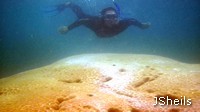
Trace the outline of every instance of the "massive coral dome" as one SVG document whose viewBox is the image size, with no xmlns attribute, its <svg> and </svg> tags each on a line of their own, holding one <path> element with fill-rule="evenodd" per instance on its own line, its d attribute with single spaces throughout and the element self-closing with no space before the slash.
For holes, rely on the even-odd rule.
<svg viewBox="0 0 200 112">
<path fill-rule="evenodd" d="M 53 112 L 59 111 L 66 112 L 149 112 L 147 111 L 156 112 L 164 111 L 169 112 L 197 112 L 200 108 L 200 64 L 187 64 L 159 56 L 147 55 L 125 54 L 85 54 L 69 57 L 47 66 L 27 71 L 8 77 L 0 79 L 0 108 L 1 112 L 33 112 L 37 111 L 46 112 L 44 111 Z"/>
</svg>

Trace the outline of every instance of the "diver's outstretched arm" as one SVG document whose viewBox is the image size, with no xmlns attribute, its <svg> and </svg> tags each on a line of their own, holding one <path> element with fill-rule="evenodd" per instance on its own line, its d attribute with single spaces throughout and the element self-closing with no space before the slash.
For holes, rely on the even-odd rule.
<svg viewBox="0 0 200 112">
<path fill-rule="evenodd" d="M 148 22 L 146 23 L 139 22 L 139 21 L 133 18 L 129 19 L 127 19 L 125 20 L 127 24 L 136 26 L 142 29 L 146 29 L 150 27 L 151 25 L 152 24 Z"/>
<path fill-rule="evenodd" d="M 63 26 L 59 28 L 59 32 L 62 34 L 66 34 L 69 30 L 75 29 L 74 28 L 84 24 L 88 22 L 89 20 L 89 18 L 83 18 L 85 19 L 80 19 L 71 24 L 72 25 L 67 26 Z"/>
</svg>

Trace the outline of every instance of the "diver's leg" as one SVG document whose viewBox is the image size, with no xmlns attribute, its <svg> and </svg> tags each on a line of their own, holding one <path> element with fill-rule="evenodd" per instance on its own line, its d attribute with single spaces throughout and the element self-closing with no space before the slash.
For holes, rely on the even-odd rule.
<svg viewBox="0 0 200 112">
<path fill-rule="evenodd" d="M 70 2 L 71 3 L 68 3 L 69 8 L 71 8 L 71 10 L 75 13 L 78 18 L 83 18 L 87 16 L 87 14 L 85 14 L 79 6 Z"/>
</svg>

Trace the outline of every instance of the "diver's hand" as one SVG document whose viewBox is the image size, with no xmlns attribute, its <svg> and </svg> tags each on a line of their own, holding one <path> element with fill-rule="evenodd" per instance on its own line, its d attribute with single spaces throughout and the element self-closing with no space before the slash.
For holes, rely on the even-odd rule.
<svg viewBox="0 0 200 112">
<path fill-rule="evenodd" d="M 66 34 L 68 31 L 69 30 L 67 26 L 63 26 L 59 28 L 59 32 L 62 34 Z"/>
<path fill-rule="evenodd" d="M 150 27 L 151 25 L 151 23 L 149 22 L 145 23 L 142 23 L 142 24 L 141 28 L 144 29 L 146 29 Z"/>
</svg>

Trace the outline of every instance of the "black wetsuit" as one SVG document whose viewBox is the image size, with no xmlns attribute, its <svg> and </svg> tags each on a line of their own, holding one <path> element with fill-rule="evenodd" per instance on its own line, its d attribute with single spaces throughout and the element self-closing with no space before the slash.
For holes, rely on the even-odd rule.
<svg viewBox="0 0 200 112">
<path fill-rule="evenodd" d="M 116 35 L 128 28 L 131 25 L 138 26 L 136 27 L 142 28 L 144 28 L 143 27 L 142 23 L 141 23 L 135 19 L 132 18 L 128 19 L 123 19 L 118 22 L 119 23 L 110 27 L 106 26 L 104 22 L 103 17 L 96 16 L 92 16 L 84 13 L 80 7 L 74 4 L 70 4 L 68 7 L 72 9 L 73 13 L 74 11 L 78 18 L 78 20 L 73 23 L 67 27 L 69 28 L 67 29 L 71 30 L 76 27 L 82 25 L 86 26 L 87 27 L 95 32 L 97 36 L 102 37 L 111 37 Z"/>
</svg>

